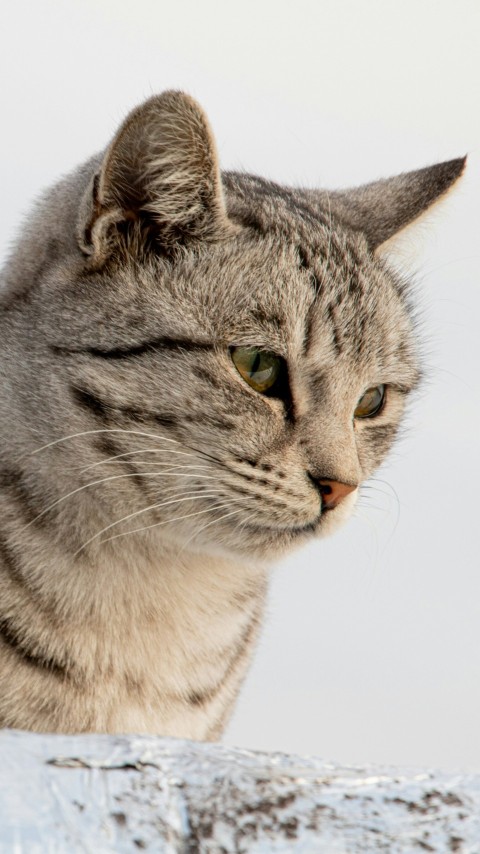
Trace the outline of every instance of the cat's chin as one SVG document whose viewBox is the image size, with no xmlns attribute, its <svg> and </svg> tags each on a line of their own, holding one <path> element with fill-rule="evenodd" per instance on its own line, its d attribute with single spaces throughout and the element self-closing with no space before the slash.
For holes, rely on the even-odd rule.
<svg viewBox="0 0 480 854">
<path fill-rule="evenodd" d="M 342 504 L 333 509 L 325 510 L 312 521 L 302 526 L 293 526 L 289 528 L 275 528 L 267 525 L 247 523 L 243 523 L 241 529 L 229 531 L 229 536 L 213 542 L 196 543 L 195 552 L 213 554 L 217 556 L 238 559 L 255 559 L 269 563 L 300 547 L 313 539 L 328 536 L 336 531 L 351 515 L 357 499 L 357 490 L 344 500 Z"/>
<path fill-rule="evenodd" d="M 245 525 L 245 532 L 251 530 L 251 535 L 245 552 L 272 559 L 300 547 L 314 538 L 326 537 L 333 533 L 346 522 L 351 515 L 357 499 L 358 489 L 350 495 L 339 505 L 333 509 L 325 510 L 309 523 L 304 525 L 281 530 L 258 526 Z"/>
<path fill-rule="evenodd" d="M 245 533 L 250 532 L 249 543 L 241 546 L 242 554 L 267 560 L 274 560 L 300 547 L 315 538 L 316 539 L 328 536 L 332 533 L 341 525 L 343 520 L 336 520 L 332 511 L 327 511 L 314 522 L 301 527 L 297 527 L 286 530 L 277 530 L 252 526 L 249 530 L 246 526 Z"/>
</svg>

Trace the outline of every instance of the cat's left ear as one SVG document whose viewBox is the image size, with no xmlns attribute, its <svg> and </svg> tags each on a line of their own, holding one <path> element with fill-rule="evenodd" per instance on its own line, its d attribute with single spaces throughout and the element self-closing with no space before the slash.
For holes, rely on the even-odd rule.
<svg viewBox="0 0 480 854">
<path fill-rule="evenodd" d="M 466 156 L 368 184 L 354 189 L 329 193 L 320 190 L 317 195 L 317 201 L 321 203 L 324 213 L 330 209 L 337 218 L 348 227 L 365 235 L 371 249 L 376 249 L 420 216 L 448 191 L 461 175 L 465 167 Z M 311 202 L 316 191 L 307 191 Z"/>
<path fill-rule="evenodd" d="M 227 217 L 214 138 L 204 112 L 194 99 L 182 92 L 167 91 L 150 99 L 132 112 L 123 123 L 106 152 L 99 171 L 93 178 L 83 200 L 77 230 L 80 248 L 95 261 L 101 263 L 114 253 L 119 241 L 130 235 L 130 248 L 142 251 L 142 239 L 160 247 L 193 240 L 206 240 L 228 235 L 235 228 Z"/>
</svg>

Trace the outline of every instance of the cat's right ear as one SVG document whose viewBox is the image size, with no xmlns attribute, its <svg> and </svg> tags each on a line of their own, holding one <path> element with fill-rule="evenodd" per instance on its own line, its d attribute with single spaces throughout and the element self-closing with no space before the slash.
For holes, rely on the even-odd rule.
<svg viewBox="0 0 480 854">
<path fill-rule="evenodd" d="M 82 202 L 77 229 L 78 242 L 82 251 L 96 265 L 104 263 L 115 252 L 121 240 L 135 254 L 143 252 L 146 244 L 160 248 L 191 241 L 218 239 L 229 235 L 235 228 L 227 217 L 214 138 L 204 112 L 194 99 L 182 92 L 168 91 L 152 98 L 130 113 L 107 150 L 99 171 L 92 179 Z"/>
</svg>

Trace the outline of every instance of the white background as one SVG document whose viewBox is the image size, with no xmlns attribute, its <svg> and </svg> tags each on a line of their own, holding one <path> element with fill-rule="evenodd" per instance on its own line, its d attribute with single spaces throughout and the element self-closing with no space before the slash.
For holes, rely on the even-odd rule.
<svg viewBox="0 0 480 854">
<path fill-rule="evenodd" d="M 334 187 L 350 185 L 469 153 L 469 169 L 460 187 L 402 243 L 402 261 L 416 277 L 418 304 L 423 312 L 428 382 L 412 410 L 407 437 L 398 445 L 352 522 L 340 533 L 291 557 L 276 573 L 260 650 L 225 740 L 238 745 L 312 753 L 339 760 L 429 764 L 480 768 L 480 582 L 478 482 L 480 478 L 479 285 L 480 4 L 474 0 L 363 0 L 241 1 L 191 0 L 18 0 L 3 7 L 0 29 L 1 133 L 1 253 L 3 257 L 31 200 L 39 190 L 105 144 L 130 108 L 151 94 L 170 87 L 187 89 L 205 106 L 216 133 L 223 167 L 253 171 L 282 182 Z"/>
</svg>

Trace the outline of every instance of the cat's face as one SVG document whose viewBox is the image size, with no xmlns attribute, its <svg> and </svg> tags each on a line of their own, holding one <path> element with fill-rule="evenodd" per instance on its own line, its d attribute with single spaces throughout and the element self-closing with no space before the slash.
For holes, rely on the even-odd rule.
<svg viewBox="0 0 480 854">
<path fill-rule="evenodd" d="M 97 445 L 105 460 L 120 454 L 142 481 L 143 507 L 156 505 L 153 519 L 139 512 L 130 522 L 131 530 L 160 521 L 156 533 L 194 548 L 271 556 L 314 535 L 329 533 L 351 513 L 361 484 L 383 460 L 399 425 L 406 395 L 418 379 L 411 322 L 396 283 L 371 256 L 363 239 L 313 225 L 310 234 L 299 228 L 291 211 L 290 240 L 275 231 L 275 189 L 271 189 L 272 227 L 266 234 L 247 227 L 223 242 L 184 251 L 173 260 L 151 259 L 87 277 L 64 291 L 63 315 L 69 319 L 62 335 L 58 304 L 45 312 L 56 319 L 48 335 L 60 347 L 68 348 L 73 336 L 78 351 L 73 358 L 61 353 L 58 357 L 68 373 L 68 384 L 98 402 L 94 427 L 134 432 L 99 434 Z M 244 377 L 234 360 L 246 353 L 268 353 L 267 378 L 274 355 L 281 380 L 266 390 Z M 317 483 L 325 478 L 350 486 L 351 492 L 329 509 Z M 384 391 L 376 412 L 358 406 L 369 388 Z M 132 512 L 137 512 L 137 480 L 116 483 L 132 490 Z M 96 475 L 118 471 L 99 466 Z M 76 329 L 72 337 L 71 316 L 76 313 Z"/>
<path fill-rule="evenodd" d="M 269 558 L 313 536 L 331 532 L 351 514 L 362 482 L 381 464 L 399 426 L 407 396 L 418 380 L 415 338 L 404 289 L 376 256 L 375 248 L 423 210 L 457 178 L 464 164 L 457 160 L 342 195 L 289 190 L 249 176 L 226 174 L 221 182 L 210 132 L 198 105 L 176 92 L 149 101 L 127 120 L 86 191 L 83 183 L 76 245 L 56 253 L 39 293 L 34 295 L 36 323 L 43 329 L 59 399 L 56 435 L 62 435 L 60 420 L 68 410 L 70 433 L 77 433 L 76 455 L 85 464 L 84 477 L 103 481 L 87 495 L 92 502 L 102 500 L 103 535 L 91 535 L 95 543 L 136 531 L 143 537 L 174 542 L 179 548 Z"/>
</svg>

